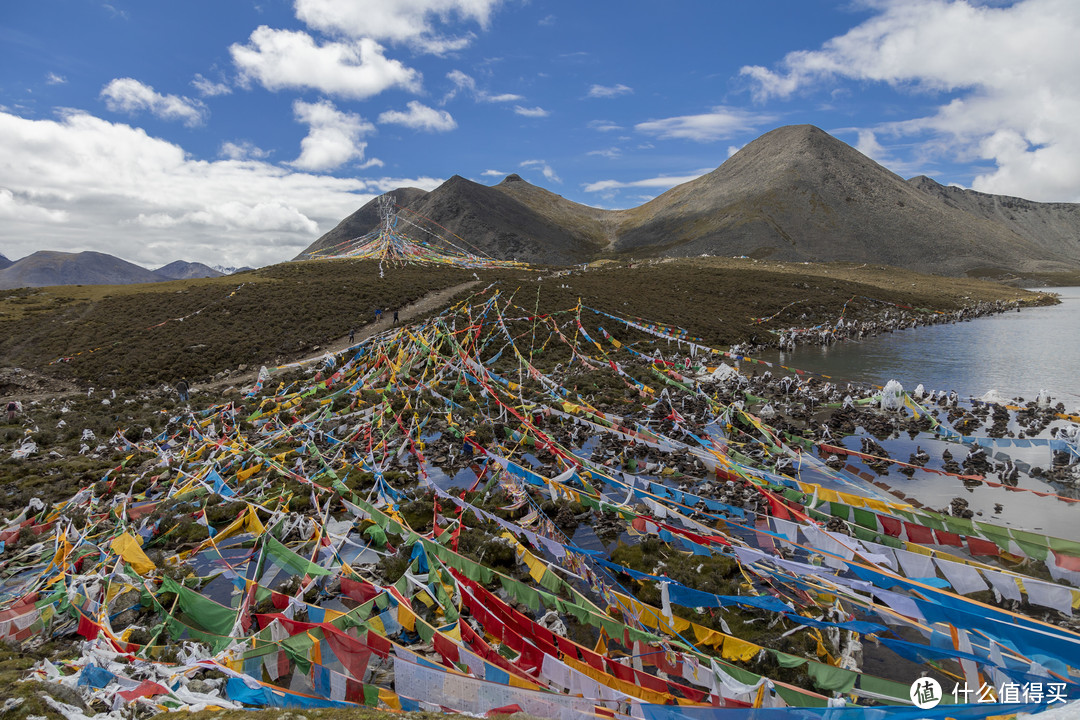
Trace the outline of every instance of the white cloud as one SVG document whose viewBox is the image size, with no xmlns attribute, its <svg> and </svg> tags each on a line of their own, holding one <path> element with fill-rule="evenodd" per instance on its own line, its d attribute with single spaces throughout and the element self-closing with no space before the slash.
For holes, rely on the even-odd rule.
<svg viewBox="0 0 1080 720">
<path fill-rule="evenodd" d="M 296 99 L 292 105 L 296 120 L 309 126 L 309 133 L 301 142 L 301 156 L 289 164 L 298 169 L 312 171 L 324 171 L 333 169 L 353 159 L 363 160 L 366 143 L 359 141 L 362 136 L 375 131 L 375 126 L 357 114 L 341 112 L 327 99 L 312 104 Z"/>
<path fill-rule="evenodd" d="M 519 165 L 524 168 L 529 167 L 535 167 L 539 168 L 544 177 L 551 182 L 561 183 L 562 181 L 552 167 L 546 161 L 534 159 L 521 162 Z"/>
<path fill-rule="evenodd" d="M 622 150 L 618 146 L 604 149 L 590 151 L 585 154 L 592 156 L 598 156 L 605 157 L 609 159 L 616 159 L 622 156 Z"/>
<path fill-rule="evenodd" d="M 591 98 L 610 98 L 617 97 L 621 95 L 633 93 L 633 89 L 623 84 L 617 84 L 613 86 L 605 86 L 593 84 L 586 95 Z"/>
<path fill-rule="evenodd" d="M 0 220 L 19 220 L 35 222 L 60 223 L 68 220 L 68 213 L 62 210 L 55 210 L 24 202 L 17 198 L 12 191 L 0 186 Z"/>
<path fill-rule="evenodd" d="M 117 78 L 108 83 L 102 90 L 100 95 L 110 110 L 134 115 L 146 111 L 164 120 L 182 120 L 187 127 L 204 123 L 207 112 L 205 105 L 201 101 L 171 94 L 165 95 L 158 93 L 150 86 L 131 78 Z"/>
<path fill-rule="evenodd" d="M 920 136 L 922 146 L 935 149 L 939 157 L 970 161 L 977 158 L 993 161 L 997 168 L 974 178 L 973 187 L 986 192 L 1016 195 L 1038 200 L 1080 201 L 1080 68 L 1080 53 L 1076 53 L 1076 38 L 1080 36 L 1080 4 L 1067 0 L 1023 0 L 1004 6 L 942 0 L 878 0 L 870 6 L 876 14 L 843 35 L 827 40 L 820 49 L 792 52 L 774 69 L 751 65 L 742 69 L 758 98 L 787 97 L 846 79 L 885 84 L 932 99 L 947 94 L 933 114 L 885 124 L 874 128 L 878 136 Z"/>
<path fill-rule="evenodd" d="M 255 159 L 197 160 L 176 144 L 148 135 L 144 130 L 73 111 L 54 119 L 36 120 L 0 111 L 0 173 L 7 191 L 0 191 L 0 232 L 6 253 L 18 258 L 43 248 L 64 251 L 99 250 L 154 268 L 177 258 L 230 266 L 261 265 L 289 259 L 377 194 L 402 185 L 433 189 L 442 182 L 434 178 L 339 178 L 295 171 Z"/>
<path fill-rule="evenodd" d="M 737 108 L 718 106 L 708 113 L 673 117 L 639 123 L 634 126 L 637 131 L 667 139 L 686 139 L 702 142 L 708 142 L 729 138 L 737 134 L 751 131 L 764 123 L 773 122 L 776 118 L 771 115 L 754 113 Z"/>
<path fill-rule="evenodd" d="M 66 84 L 68 82 L 65 77 L 49 71 L 46 75 L 46 83 L 50 85 L 62 84 Z"/>
<path fill-rule="evenodd" d="M 458 126 L 449 112 L 428 107 L 417 101 L 411 101 L 407 103 L 408 111 L 386 111 L 379 115 L 378 122 L 383 123 L 399 124 L 413 129 L 431 132 L 446 132 L 454 129 Z"/>
<path fill-rule="evenodd" d="M 254 80 L 270 90 L 313 88 L 325 93 L 358 99 L 368 98 L 393 87 L 400 87 L 412 91 L 419 91 L 421 77 L 419 72 L 383 55 L 383 47 L 369 37 L 354 41 L 317 43 L 309 34 L 299 31 L 277 30 L 261 25 L 251 35 L 247 44 L 233 44 L 229 49 L 244 84 Z"/>
<path fill-rule="evenodd" d="M 508 174 L 501 171 L 492 169 L 486 169 L 481 174 L 482 176 L 493 177 L 504 177 Z"/>
<path fill-rule="evenodd" d="M 252 143 L 248 141 L 242 141 L 238 143 L 227 141 L 222 143 L 219 153 L 220 156 L 233 160 L 260 159 L 264 159 L 268 157 L 270 153 L 256 146 Z"/>
<path fill-rule="evenodd" d="M 510 93 L 492 94 L 485 90 L 478 88 L 475 79 L 463 72 L 455 69 L 448 73 L 447 77 L 454 84 L 454 88 L 447 93 L 441 102 L 445 103 L 452 99 L 461 91 L 466 91 L 478 102 L 494 103 L 520 101 L 525 98 L 521 95 Z"/>
<path fill-rule="evenodd" d="M 271 231 L 294 232 L 315 235 L 318 231 L 318 224 L 295 208 L 278 202 L 263 202 L 252 204 L 234 201 L 209 205 L 204 209 L 187 212 L 177 217 L 166 213 L 140 214 L 128 223 L 150 228 L 163 229 L 183 225 L 198 225 L 232 230 Z"/>
<path fill-rule="evenodd" d="M 550 116 L 550 112 L 540 107 L 529 108 L 518 105 L 514 107 L 514 113 L 522 116 L 538 118 Z"/>
<path fill-rule="evenodd" d="M 229 85 L 221 82 L 215 82 L 197 73 L 191 83 L 192 86 L 196 88 L 202 97 L 210 97 L 230 94 L 232 90 Z"/>
<path fill-rule="evenodd" d="M 603 192 L 617 189 L 632 188 L 651 188 L 665 190 L 695 179 L 709 171 L 703 170 L 695 174 L 680 176 L 661 176 L 631 181 L 601 180 L 584 185 L 584 191 L 589 192 Z"/>
<path fill-rule="evenodd" d="M 623 127 L 611 121 L 605 120 L 592 120 L 587 124 L 589 128 L 602 132 L 609 132 L 623 129 Z"/>
<path fill-rule="evenodd" d="M 470 33 L 457 37 L 444 35 L 436 26 L 450 24 L 455 21 L 476 23 L 482 29 L 487 29 L 493 11 L 503 0 L 368 0 L 367 0 L 295 0 L 296 16 L 310 27 L 335 35 L 357 38 L 372 38 L 394 43 L 405 43 L 418 50 L 440 55 L 466 47 L 474 36 Z"/>
</svg>

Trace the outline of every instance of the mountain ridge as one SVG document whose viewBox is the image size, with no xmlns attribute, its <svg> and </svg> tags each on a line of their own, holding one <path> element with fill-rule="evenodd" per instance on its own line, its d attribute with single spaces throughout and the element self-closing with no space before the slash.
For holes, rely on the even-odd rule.
<svg viewBox="0 0 1080 720">
<path fill-rule="evenodd" d="M 812 124 L 779 127 L 752 141 L 710 173 L 680 185 L 633 209 L 605 210 L 579 204 L 511 174 L 492 187 L 455 176 L 431 192 L 391 190 L 398 204 L 451 230 L 493 257 L 560 264 L 610 257 L 692 256 L 696 255 L 747 256 L 789 261 L 841 261 L 874 263 L 948 275 L 1032 273 L 1080 269 L 1080 205 L 1009 199 L 942 186 L 927 178 L 906 180 Z M 357 238 L 377 225 L 376 199 L 350 216 L 349 232 Z M 344 240 L 340 224 L 296 257 L 301 260 Z"/>
<path fill-rule="evenodd" d="M 224 274 L 204 264 L 178 260 L 155 270 L 151 270 L 106 253 L 86 251 L 76 253 L 42 250 L 5 265 L 0 260 L 0 289 L 69 285 L 119 285 L 162 282 L 176 280 L 219 277 Z"/>
<path fill-rule="evenodd" d="M 213 277 L 222 277 L 224 273 L 202 263 L 176 260 L 153 271 L 156 275 L 165 280 L 195 279 Z"/>
</svg>

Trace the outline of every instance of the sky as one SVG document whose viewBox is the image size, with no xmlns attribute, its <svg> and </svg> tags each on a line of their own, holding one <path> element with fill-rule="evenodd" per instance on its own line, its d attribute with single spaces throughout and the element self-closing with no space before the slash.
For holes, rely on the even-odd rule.
<svg viewBox="0 0 1080 720">
<path fill-rule="evenodd" d="M 1042 201 L 1080 202 L 1080 1 L 868 0 L 651 1 L 435 0 L 190 0 L 183 2 L 36 0 L 0 3 L 0 252 L 13 261 L 39 250 L 107 252 L 151 268 L 179 259 L 223 266 L 260 266 L 290 259 L 374 196 L 401 186 L 432 189 L 455 174 L 490 185 L 513 173 L 577 202 L 610 209 L 632 207 L 717 167 L 746 143 L 779 126 L 810 122 L 905 177 L 925 174 L 945 184 Z"/>
</svg>

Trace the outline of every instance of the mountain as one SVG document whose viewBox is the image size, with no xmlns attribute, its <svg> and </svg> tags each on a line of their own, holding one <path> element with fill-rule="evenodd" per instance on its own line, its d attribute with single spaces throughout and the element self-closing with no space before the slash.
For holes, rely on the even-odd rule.
<svg viewBox="0 0 1080 720">
<path fill-rule="evenodd" d="M 1035 202 L 943 187 L 928 178 L 903 179 L 843 142 L 812 125 L 779 127 L 750 143 L 709 174 L 675 187 L 639 207 L 612 212 L 575 203 L 511 175 L 495 186 L 484 186 L 456 176 L 431 192 L 408 188 L 392 191 L 406 218 L 411 211 L 437 222 L 494 257 L 564 265 L 607 256 L 653 257 L 657 256 L 738 255 L 792 261 L 842 261 L 890 265 L 932 273 L 985 275 L 1080 270 L 1080 205 Z M 297 259 L 367 233 L 379 224 L 377 201 L 371 201 L 309 247 Z"/>
<path fill-rule="evenodd" d="M 957 275 L 999 269 L 1046 271 L 1080 266 L 1080 252 L 1059 243 L 1040 243 L 992 219 L 967 212 L 922 191 L 848 145 L 811 125 L 779 127 L 750 143 L 713 172 L 672 189 L 639 207 L 622 213 L 615 250 L 683 256 L 700 254 L 745 255 L 791 261 L 847 261 L 891 265 L 922 271 Z"/>
<path fill-rule="evenodd" d="M 946 204 L 975 216 L 1004 226 L 1050 251 L 1071 247 L 1075 254 L 1080 248 L 1080 203 L 1039 203 L 1015 197 L 994 195 L 952 186 L 944 186 L 928 177 L 921 175 L 907 181 L 915 188 L 940 200 Z"/>
<path fill-rule="evenodd" d="M 178 260 L 152 271 L 163 280 L 175 280 L 218 277 L 226 274 L 201 263 Z"/>
<path fill-rule="evenodd" d="M 252 270 L 253 268 L 246 266 L 240 267 L 228 266 L 212 265 L 211 268 L 219 273 L 223 275 L 229 275 Z"/>
<path fill-rule="evenodd" d="M 5 256 L 0 254 L 0 270 L 4 269 L 8 267 L 14 263 L 10 260 Z"/>
<path fill-rule="evenodd" d="M 470 253 L 534 263 L 558 264 L 582 262 L 591 258 L 601 247 L 599 240 L 558 215 L 548 212 L 536 202 L 533 208 L 519 196 L 501 189 L 502 185 L 516 183 L 513 175 L 496 187 L 485 186 L 455 175 L 433 191 L 427 192 L 414 188 L 403 188 L 392 192 L 395 202 L 402 207 L 398 216 L 406 222 L 414 219 L 427 226 L 426 220 L 431 219 L 456 236 L 443 233 L 443 237 Z M 325 250 L 363 235 L 379 225 L 378 199 L 368 203 L 306 249 L 297 259 L 306 259 L 319 250 Z M 414 231 L 411 235 L 418 239 L 427 239 L 422 231 Z"/>
<path fill-rule="evenodd" d="M 150 270 L 107 254 L 89 251 L 74 253 L 47 251 L 38 251 L 13 263 L 8 267 L 0 271 L 0 289 L 72 284 L 128 284 L 157 282 L 162 279 Z"/>
</svg>

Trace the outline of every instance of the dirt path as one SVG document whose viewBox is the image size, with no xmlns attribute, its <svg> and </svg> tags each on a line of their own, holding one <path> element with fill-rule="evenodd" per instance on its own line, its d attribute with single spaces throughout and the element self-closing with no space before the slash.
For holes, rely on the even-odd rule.
<svg viewBox="0 0 1080 720">
<path fill-rule="evenodd" d="M 315 354 L 307 357 L 290 359 L 281 364 L 306 364 L 320 360 L 328 353 L 337 354 L 370 337 L 393 327 L 393 309 L 383 313 L 382 319 L 357 328 L 354 339 L 351 344 L 347 335 L 333 340 Z M 398 309 L 399 325 L 444 306 L 455 296 L 480 284 L 480 280 L 475 280 L 440 290 L 427 293 L 415 302 Z M 211 390 L 233 386 L 241 387 L 253 385 L 258 376 L 258 370 L 238 374 L 234 374 L 220 380 L 192 385 L 192 391 Z"/>
</svg>

